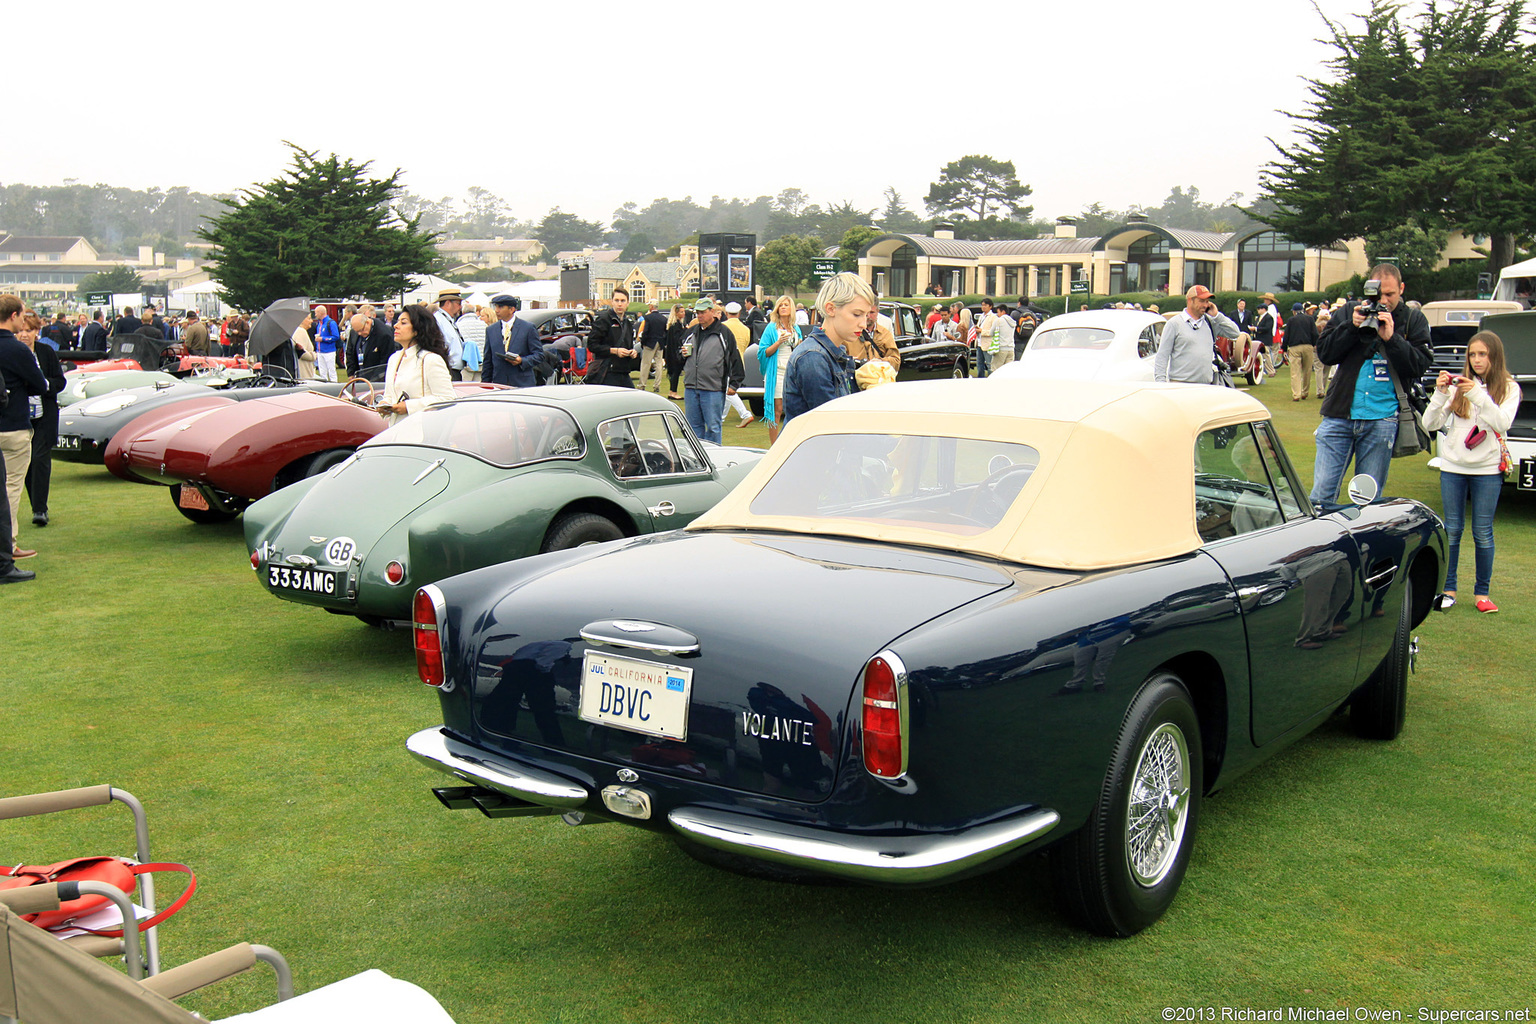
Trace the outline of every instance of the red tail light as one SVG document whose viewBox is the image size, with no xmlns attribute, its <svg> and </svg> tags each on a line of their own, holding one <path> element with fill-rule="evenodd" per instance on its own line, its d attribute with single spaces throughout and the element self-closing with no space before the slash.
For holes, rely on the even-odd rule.
<svg viewBox="0 0 1536 1024">
<path fill-rule="evenodd" d="M 405 568 L 403 564 L 397 560 L 388 562 L 385 569 L 385 577 L 388 583 L 392 585 L 398 585 L 405 579 Z"/>
<path fill-rule="evenodd" d="M 862 690 L 862 736 L 864 765 L 871 774 L 881 778 L 900 778 L 907 770 L 906 703 L 907 676 L 903 663 L 891 651 L 885 651 L 870 660 L 864 670 Z"/>
<path fill-rule="evenodd" d="M 260 563 L 260 549 L 252 551 L 250 558 L 251 564 L 253 571 L 259 571 Z"/>
<path fill-rule="evenodd" d="M 413 602 L 413 640 L 416 653 L 418 674 L 422 682 L 431 686 L 441 686 L 445 680 L 445 676 L 440 627 L 443 604 L 441 596 L 434 587 L 424 587 L 416 592 Z"/>
</svg>

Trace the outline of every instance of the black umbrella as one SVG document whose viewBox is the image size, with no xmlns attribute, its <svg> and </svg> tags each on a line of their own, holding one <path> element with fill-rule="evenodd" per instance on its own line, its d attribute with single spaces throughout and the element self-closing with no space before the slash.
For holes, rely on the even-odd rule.
<svg viewBox="0 0 1536 1024">
<path fill-rule="evenodd" d="M 265 357 L 285 344 L 290 344 L 293 333 L 311 311 L 308 300 L 302 297 L 277 299 L 267 307 L 253 324 L 247 343 L 247 355 L 253 359 Z M 286 361 L 292 363 L 291 353 Z"/>
</svg>

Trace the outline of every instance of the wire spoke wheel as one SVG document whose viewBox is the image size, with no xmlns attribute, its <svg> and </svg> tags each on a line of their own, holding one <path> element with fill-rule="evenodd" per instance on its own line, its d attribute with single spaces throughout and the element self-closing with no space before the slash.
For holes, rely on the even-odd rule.
<svg viewBox="0 0 1536 1024">
<path fill-rule="evenodd" d="M 1129 800 L 1125 839 L 1128 862 L 1136 881 L 1143 886 L 1156 885 L 1165 877 L 1175 861 L 1182 845 L 1187 821 L 1190 795 L 1188 747 L 1181 729 L 1171 723 L 1164 723 L 1149 736 L 1140 753 L 1133 775 Z"/>
</svg>

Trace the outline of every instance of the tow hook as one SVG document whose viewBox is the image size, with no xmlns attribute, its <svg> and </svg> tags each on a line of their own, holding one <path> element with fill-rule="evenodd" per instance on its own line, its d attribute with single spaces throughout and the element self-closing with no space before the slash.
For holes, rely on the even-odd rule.
<svg viewBox="0 0 1536 1024">
<path fill-rule="evenodd" d="M 1419 639 L 1416 635 L 1411 637 L 1408 647 L 1408 665 L 1410 672 L 1416 672 L 1416 661 L 1419 650 Z"/>
</svg>

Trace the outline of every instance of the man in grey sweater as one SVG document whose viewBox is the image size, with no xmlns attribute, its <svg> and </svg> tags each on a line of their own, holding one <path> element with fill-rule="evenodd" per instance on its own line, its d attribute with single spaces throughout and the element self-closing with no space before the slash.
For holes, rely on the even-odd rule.
<svg viewBox="0 0 1536 1024">
<path fill-rule="evenodd" d="M 1154 380 L 1161 381 L 1211 384 L 1213 378 L 1216 336 L 1236 339 L 1239 331 L 1236 325 L 1216 308 L 1210 291 L 1201 285 L 1193 285 L 1186 291 L 1186 310 L 1169 318 L 1163 331 L 1154 361 Z"/>
</svg>

